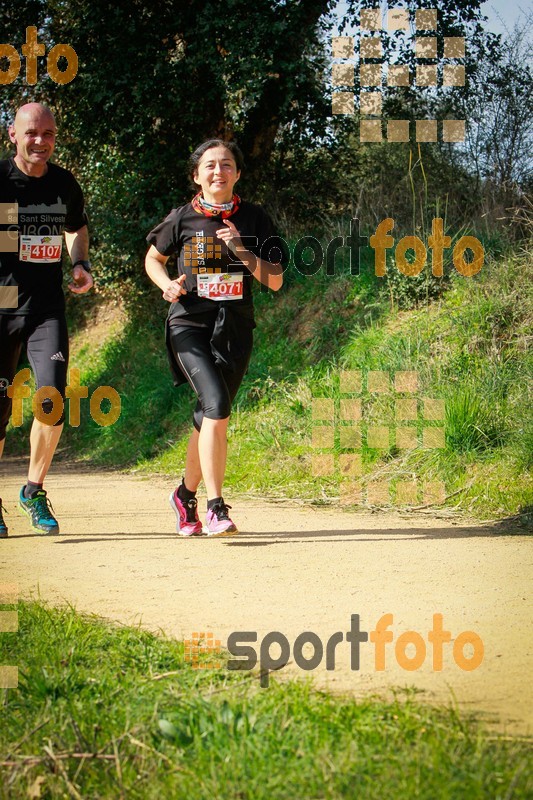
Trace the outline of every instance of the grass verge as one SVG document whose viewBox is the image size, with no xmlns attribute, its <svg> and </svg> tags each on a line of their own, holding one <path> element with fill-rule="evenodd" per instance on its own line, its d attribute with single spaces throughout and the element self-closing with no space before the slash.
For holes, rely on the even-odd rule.
<svg viewBox="0 0 533 800">
<path fill-rule="evenodd" d="M 269 689 L 260 689 L 255 677 L 220 669 L 194 669 L 184 659 L 183 644 L 133 628 L 115 626 L 93 617 L 78 615 L 73 608 L 52 608 L 36 601 L 18 604 L 20 626 L 18 633 L 3 634 L 0 643 L 0 663 L 17 664 L 20 676 L 18 689 L 1 690 L 3 721 L 0 731 L 2 798 L 141 798 L 147 800 L 164 797 L 265 799 L 290 798 L 412 798 L 520 800 L 531 797 L 531 751 L 526 741 L 490 736 L 480 723 L 453 710 L 424 706 L 411 692 L 391 703 L 371 698 L 360 701 L 329 696 L 300 681 L 271 681 Z"/>
</svg>

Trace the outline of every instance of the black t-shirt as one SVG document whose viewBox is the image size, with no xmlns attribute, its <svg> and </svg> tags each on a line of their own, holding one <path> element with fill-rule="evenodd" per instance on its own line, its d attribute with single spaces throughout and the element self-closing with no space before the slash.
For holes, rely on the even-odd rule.
<svg viewBox="0 0 533 800">
<path fill-rule="evenodd" d="M 217 311 L 222 303 L 227 303 L 236 313 L 253 319 L 252 285 L 255 280 L 246 266 L 228 249 L 226 244 L 216 236 L 216 230 L 225 226 L 221 216 L 209 217 L 199 213 L 189 204 L 172 210 L 165 220 L 148 233 L 147 241 L 165 256 L 176 255 L 178 276 L 186 275 L 185 287 L 187 294 L 181 296 L 178 302 L 171 304 L 169 311 L 169 320 L 201 314 L 208 311 Z M 277 263 L 284 260 L 280 242 L 269 215 L 260 207 L 242 200 L 237 211 L 229 218 L 239 232 L 245 248 L 264 260 Z M 197 289 L 197 276 L 210 273 L 243 274 L 243 285 L 242 298 L 222 301 L 199 297 Z"/>
<path fill-rule="evenodd" d="M 65 305 L 62 283 L 61 255 L 63 244 L 63 230 L 72 233 L 87 225 L 82 190 L 71 172 L 49 162 L 46 174 L 39 178 L 26 175 L 16 165 L 14 159 L 0 160 L 0 205 L 0 224 L 0 287 L 18 286 L 18 308 L 2 308 L 0 298 L 0 314 L 23 315 L 63 311 Z"/>
</svg>

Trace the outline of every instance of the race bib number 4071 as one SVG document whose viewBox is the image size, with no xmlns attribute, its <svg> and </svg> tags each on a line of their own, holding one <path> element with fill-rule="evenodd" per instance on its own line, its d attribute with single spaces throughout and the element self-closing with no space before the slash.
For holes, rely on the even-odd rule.
<svg viewBox="0 0 533 800">
<path fill-rule="evenodd" d="M 62 236 L 20 236 L 20 261 L 30 262 L 40 264 L 45 264 L 59 261 L 61 259 L 62 245 Z"/>
<path fill-rule="evenodd" d="M 221 300 L 242 299 L 243 295 L 243 273 L 225 274 L 212 274 L 201 274 L 197 276 L 197 282 L 198 296 L 220 301 Z"/>
</svg>

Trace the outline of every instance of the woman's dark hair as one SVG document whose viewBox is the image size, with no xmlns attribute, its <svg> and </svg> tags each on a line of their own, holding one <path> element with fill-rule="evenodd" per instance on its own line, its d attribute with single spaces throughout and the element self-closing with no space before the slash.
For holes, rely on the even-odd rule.
<svg viewBox="0 0 533 800">
<path fill-rule="evenodd" d="M 222 146 L 228 149 L 234 157 L 238 171 L 242 171 L 244 167 L 244 158 L 242 152 L 236 143 L 231 141 L 226 141 L 219 139 L 211 139 L 204 142 L 196 148 L 189 158 L 189 175 L 192 182 L 194 174 L 197 170 L 198 165 L 204 153 L 208 150 L 215 147 Z"/>
</svg>

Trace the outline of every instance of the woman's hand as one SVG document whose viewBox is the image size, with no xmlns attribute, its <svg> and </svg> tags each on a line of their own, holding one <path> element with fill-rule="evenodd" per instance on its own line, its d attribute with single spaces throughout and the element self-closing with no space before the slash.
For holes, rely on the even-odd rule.
<svg viewBox="0 0 533 800">
<path fill-rule="evenodd" d="M 235 254 L 238 249 L 243 250 L 244 248 L 240 236 L 240 234 L 235 225 L 228 219 L 224 219 L 223 222 L 226 227 L 215 230 L 217 237 L 225 242 L 230 250 Z"/>
<path fill-rule="evenodd" d="M 171 303 L 179 301 L 180 296 L 187 294 L 187 292 L 183 285 L 186 279 L 185 273 L 178 278 L 169 282 L 164 290 L 162 295 L 165 300 Z"/>
<path fill-rule="evenodd" d="M 257 280 L 275 291 L 280 289 L 283 282 L 283 269 L 281 264 L 274 264 L 259 258 L 251 252 L 246 249 L 242 242 L 239 232 L 233 223 L 228 219 L 224 219 L 225 228 L 216 229 L 216 234 L 218 238 L 226 242 L 228 247 L 247 268 L 253 276 Z"/>
</svg>

